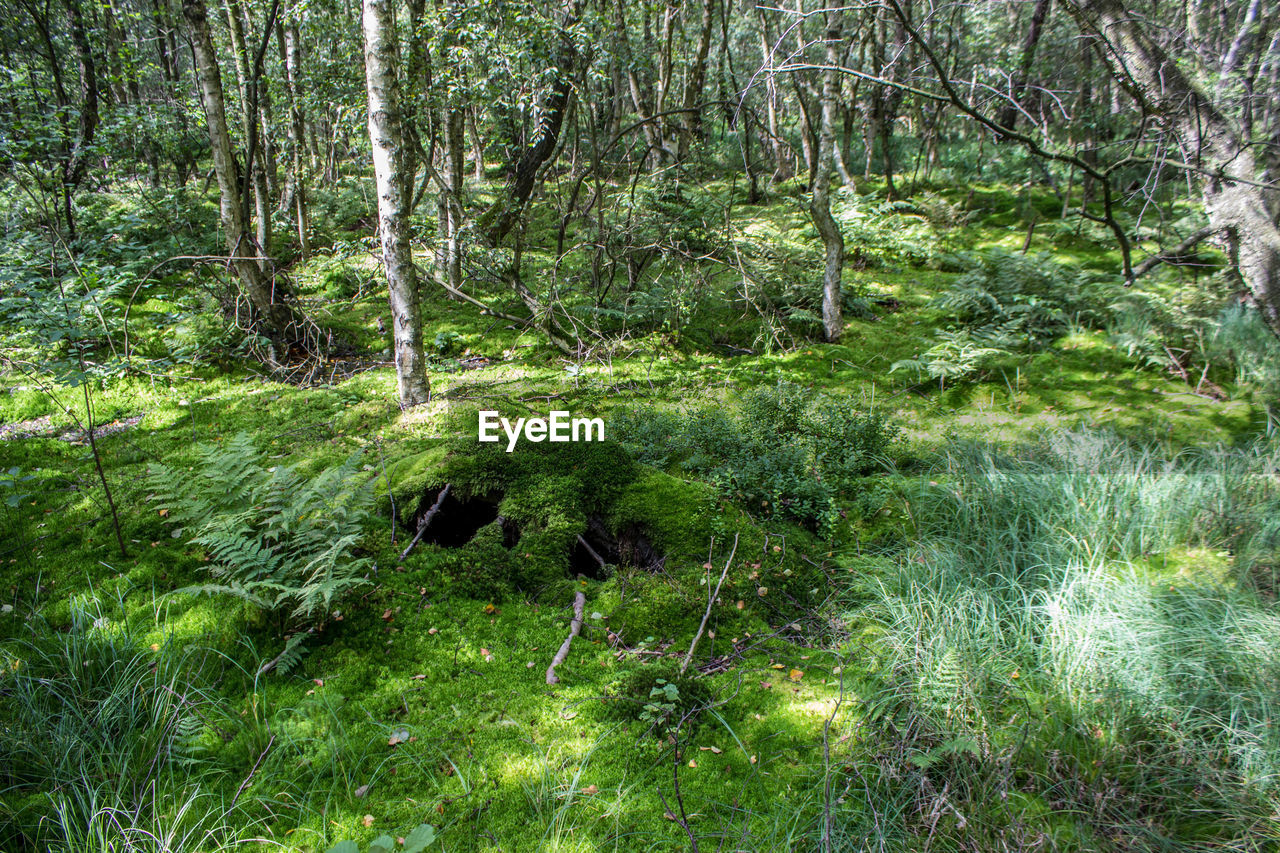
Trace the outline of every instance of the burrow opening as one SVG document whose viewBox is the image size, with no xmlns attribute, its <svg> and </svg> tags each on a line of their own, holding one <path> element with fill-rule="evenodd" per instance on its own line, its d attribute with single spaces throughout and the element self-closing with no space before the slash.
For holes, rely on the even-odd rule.
<svg viewBox="0 0 1280 853">
<path fill-rule="evenodd" d="M 521 535 L 519 525 L 498 513 L 503 494 L 499 492 L 460 498 L 451 490 L 440 500 L 443 488 L 426 491 L 420 499 L 414 517 L 419 524 L 439 500 L 439 506 L 422 538 L 422 542 L 447 547 L 461 547 L 471 542 L 480 530 L 495 521 L 500 523 L 503 547 L 510 549 L 518 545 Z M 574 542 L 569 553 L 569 575 L 603 579 L 607 576 L 606 566 L 639 568 L 648 571 L 659 571 L 665 564 L 665 555 L 660 553 L 638 524 L 628 525 L 615 536 L 599 516 L 591 516 L 586 529 Z"/>
<path fill-rule="evenodd" d="M 459 547 L 471 541 L 480 529 L 496 520 L 499 515 L 498 508 L 502 495 L 497 493 L 459 499 L 451 489 L 445 496 L 423 537 L 425 543 L 436 544 L 446 547 Z M 436 503 L 443 489 L 436 489 L 423 494 L 414 517 L 420 522 Z M 504 544 L 506 544 L 508 525 L 504 524 Z"/>
<path fill-rule="evenodd" d="M 599 579 L 605 576 L 604 565 L 632 567 L 650 571 L 658 571 L 665 563 L 665 557 L 659 553 L 637 525 L 629 525 L 614 536 L 600 518 L 594 516 L 588 520 L 587 528 L 575 541 L 570 554 L 570 574 Z"/>
</svg>

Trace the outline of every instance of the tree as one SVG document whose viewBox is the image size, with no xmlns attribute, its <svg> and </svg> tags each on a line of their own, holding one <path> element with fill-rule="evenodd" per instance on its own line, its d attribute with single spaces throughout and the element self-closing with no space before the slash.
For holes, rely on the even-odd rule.
<svg viewBox="0 0 1280 853">
<path fill-rule="evenodd" d="M 430 396 L 419 313 L 418 280 L 411 253 L 407 205 L 412 176 L 406 168 L 406 152 L 402 122 L 399 74 L 399 43 L 392 0 L 363 0 L 364 59 L 368 105 L 368 129 L 374 162 L 379 232 L 393 318 L 395 358 L 400 403 L 404 408 L 428 402 Z"/>
<path fill-rule="evenodd" d="M 842 12 L 836 7 L 825 12 L 826 59 L 820 98 L 821 114 L 817 145 L 816 162 L 810 205 L 810 213 L 826 250 L 823 280 L 822 314 L 825 339 L 830 342 L 838 341 L 843 327 L 841 312 L 842 293 L 841 286 L 844 252 L 844 240 L 838 225 L 831 214 L 829 195 L 835 138 L 835 118 L 839 88 L 839 68 L 841 44 L 843 40 Z"/>
<path fill-rule="evenodd" d="M 284 287 L 268 278 L 260 264 L 260 249 L 249 234 L 238 179 L 238 167 L 233 155 L 227 121 L 222 79 L 203 0 L 183 0 L 183 14 L 189 26 L 201 102 L 204 108 L 213 164 L 220 195 L 220 219 L 231 262 L 247 294 L 252 310 L 251 320 L 265 331 L 272 344 L 268 353 L 268 363 L 280 364 L 289 335 L 296 329 L 297 318 L 286 302 L 288 292 Z"/>
<path fill-rule="evenodd" d="M 1187 74 L 1182 67 L 1117 0 L 1066 0 L 1065 6 L 1085 34 L 1095 39 L 1116 81 L 1130 92 L 1145 112 L 1173 136 L 1186 161 L 1182 165 L 1198 177 L 1211 226 L 1224 235 L 1229 258 L 1273 331 L 1280 333 L 1280 230 L 1275 219 L 1280 200 L 1276 187 L 1268 182 L 1255 150 L 1238 127 Z"/>
</svg>

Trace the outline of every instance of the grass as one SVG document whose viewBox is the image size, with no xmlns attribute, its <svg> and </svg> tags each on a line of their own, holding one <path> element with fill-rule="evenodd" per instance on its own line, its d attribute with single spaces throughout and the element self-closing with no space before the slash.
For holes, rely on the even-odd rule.
<svg viewBox="0 0 1280 853">
<path fill-rule="evenodd" d="M 325 850 L 339 840 L 404 835 L 423 821 L 438 828 L 440 850 L 669 850 L 701 850 L 1266 849 L 1276 844 L 1277 567 L 1276 449 L 1263 438 L 1269 411 L 1255 373 L 1215 361 L 1216 396 L 1131 356 L 1102 329 L 1074 327 L 1040 354 L 1012 354 L 969 382 L 943 387 L 887 370 L 931 346 L 949 319 L 929 303 L 957 277 L 944 263 L 909 264 L 887 240 L 867 268 L 846 271 L 846 286 L 875 309 L 849 318 L 842 343 L 776 347 L 739 302 L 681 302 L 687 327 L 655 326 L 572 359 L 432 291 L 424 302 L 436 402 L 405 414 L 394 404 L 394 376 L 380 358 L 391 323 L 356 226 L 367 205 L 351 181 L 322 200 L 321 228 L 351 232 L 295 271 L 307 305 L 348 337 L 361 372 L 339 370 L 304 388 L 261 375 L 215 344 L 216 316 L 187 301 L 194 270 L 150 285 L 129 326 L 150 359 L 178 344 L 207 357 L 92 385 L 98 422 L 143 416 L 142 422 L 99 441 L 123 513 L 129 557 L 116 552 L 83 439 L 50 435 L 0 441 L 0 470 L 19 468 L 21 501 L 3 509 L 0 711 L 0 847 L 60 850 Z M 147 473 L 160 461 L 180 477 L 205 463 L 197 445 L 228 446 L 241 431 L 253 435 L 262 469 L 289 467 L 309 483 L 362 450 L 361 475 L 379 494 L 356 551 L 369 581 L 338 601 L 293 672 L 257 675 L 282 646 L 279 623 L 246 602 L 173 593 L 208 580 L 208 553 L 161 515 Z M 480 405 L 526 416 L 555 406 L 584 416 L 720 412 L 741 431 L 753 397 L 783 383 L 885 416 L 906 435 L 892 457 L 831 487 L 830 523 L 819 531 L 700 480 L 676 458 L 635 465 L 611 445 L 588 453 L 485 453 L 465 441 Z M 736 534 L 741 542 L 697 657 L 728 664 L 696 677 L 711 707 L 670 733 L 609 707 L 651 700 L 644 688 L 687 647 L 706 606 L 706 562 L 721 566 Z M 426 543 L 398 562 L 418 499 L 448 481 L 464 494 L 501 493 L 501 514 L 521 524 L 526 549 L 505 549 L 498 526 L 462 548 Z M 765 205 L 732 208 L 733 233 L 780 299 L 807 274 L 811 244 L 798 199 L 782 193 Z M 1030 210 L 1051 211 L 1052 198 L 981 185 L 962 224 L 942 227 L 900 210 L 942 250 L 1020 246 Z M 566 556 L 593 516 L 617 533 L 635 525 L 667 559 L 662 571 L 580 572 Z M 1050 220 L 1037 227 L 1032 246 L 1105 272 L 1118 262 L 1085 228 Z M 48 416 L 59 429 L 72 423 L 28 374 L 0 376 L 0 424 Z M 567 631 L 574 591 L 586 591 L 588 619 L 552 689 L 542 673 Z M 681 272 L 672 300 L 734 283 L 674 261 L 651 276 Z M 807 463 L 786 469 L 795 486 L 832 452 L 817 434 L 804 436 Z M 1228 349 L 1265 353 L 1254 328 L 1236 317 Z M 81 406 L 77 388 L 54 388 L 62 405 Z M 967 193 L 942 191 L 959 208 Z"/>
</svg>

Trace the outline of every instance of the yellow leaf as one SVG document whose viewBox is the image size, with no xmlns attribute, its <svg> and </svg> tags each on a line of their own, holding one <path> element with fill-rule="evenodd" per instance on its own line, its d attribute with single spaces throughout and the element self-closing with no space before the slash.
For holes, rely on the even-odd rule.
<svg viewBox="0 0 1280 853">
<path fill-rule="evenodd" d="M 798 669 L 791 669 L 788 674 L 788 677 L 794 682 L 799 682 L 803 677 L 803 671 Z"/>
</svg>

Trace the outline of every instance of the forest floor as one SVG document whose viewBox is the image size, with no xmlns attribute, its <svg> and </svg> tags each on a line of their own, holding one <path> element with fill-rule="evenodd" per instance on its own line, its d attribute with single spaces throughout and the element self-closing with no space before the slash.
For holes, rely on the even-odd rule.
<svg viewBox="0 0 1280 853">
<path fill-rule="evenodd" d="M 896 263 L 847 271 L 846 284 L 872 311 L 849 319 L 841 343 L 731 349 L 667 332 L 602 343 L 574 359 L 429 287 L 423 317 L 434 356 L 431 404 L 401 413 L 385 348 L 391 323 L 371 254 L 318 255 L 293 271 L 315 320 L 342 330 L 356 348 L 304 386 L 278 381 L 245 364 L 174 364 L 158 375 L 120 375 L 93 387 L 98 449 L 122 519 L 127 555 L 119 553 L 84 434 L 60 407 L 84 409 L 80 388 L 46 385 L 14 371 L 0 378 L 0 467 L 23 500 L 5 508 L 2 658 L 14 672 L 34 655 L 22 645 L 37 631 L 115 633 L 141 655 L 182 661 L 199 702 L 183 715 L 183 748 L 137 826 L 188 834 L 192 851 L 255 838 L 264 848 L 313 851 L 433 824 L 441 850 L 735 850 L 928 848 L 998 849 L 1157 849 L 1163 840 L 1262 849 L 1278 832 L 1270 794 L 1244 794 L 1258 766 L 1230 765 L 1215 791 L 1237 811 L 1196 815 L 1194 789 L 1140 778 L 1139 737 L 1118 728 L 1079 750 L 1079 765 L 1099 761 L 1093 777 L 1051 752 L 1052 734 L 1026 728 L 1078 694 L 1054 694 L 1055 670 L 1024 695 L 1005 690 L 1032 673 L 989 650 L 983 673 L 966 668 L 949 707 L 1000 709 L 925 732 L 912 729 L 911 712 L 876 699 L 897 682 L 906 697 L 937 673 L 904 671 L 900 644 L 929 620 L 887 611 L 900 558 L 924 562 L 931 528 L 915 495 L 968 477 L 946 459 L 978 440 L 1017 453 L 1063 435 L 1117 435 L 1177 463 L 1189 448 L 1245 448 L 1267 429 L 1266 408 L 1219 371 L 1209 380 L 1140 364 L 1102 328 L 1072 327 L 1040 351 L 998 360 L 974 377 L 947 383 L 890 367 L 931 347 L 947 316 L 931 302 L 961 274 Z M 287 466 L 312 477 L 356 454 L 378 497 L 359 550 L 369 560 L 368 583 L 346 595 L 288 673 L 257 671 L 284 646 L 279 623 L 237 599 L 172 592 L 208 580 L 208 553 L 172 526 L 149 478 L 158 462 L 177 472 L 204 464 L 203 445 L 227 445 L 246 432 L 265 466 Z M 619 413 L 658 410 L 689 421 L 706 410 L 738 411 L 745 394 L 782 385 L 851 402 L 902 429 L 884 463 L 835 496 L 837 513 L 824 528 L 753 503 L 676 463 L 656 467 L 597 448 L 521 444 L 513 463 L 474 444 L 474 411 L 491 406 L 522 417 L 556 408 L 618 424 Z M 470 541 L 497 513 L 491 487 L 525 517 L 607 528 L 619 553 L 636 531 L 663 562 L 595 569 L 580 553 L 528 553 L 502 542 L 514 581 L 485 593 L 487 545 Z M 1231 549 L 1199 530 L 1119 560 L 1162 590 L 1180 578 L 1242 608 Z M 996 203 L 1016 204 L 1016 192 L 993 191 L 991 204 L 951 239 L 969 249 L 1021 249 L 1027 226 Z M 0 794 L 0 819 L 27 842 L 56 818 L 56 792 L 19 786 Z M 400 562 L 417 517 L 448 482 L 460 500 L 443 526 L 466 531 L 421 544 Z M 130 323 L 139 339 L 162 337 L 182 281 L 167 280 L 136 303 Z M 1115 259 L 1062 229 L 1041 226 L 1030 249 L 1110 270 Z M 742 234 L 756 228 L 804 239 L 794 204 L 737 210 Z M 551 686 L 545 671 L 569 630 L 573 594 L 586 593 L 585 624 Z M 687 674 L 678 671 L 725 563 L 730 569 Z M 1178 724 L 1153 713 L 1140 742 L 1172 763 L 1154 729 Z M 341 264 L 355 289 L 335 298 L 328 272 Z M 1258 619 L 1274 620 L 1270 598 L 1249 592 Z M 1219 768 L 1238 757 L 1229 743 L 1216 752 Z M 520 583 L 524 560 L 542 583 Z M 107 770 L 88 789 L 105 791 Z"/>
</svg>

